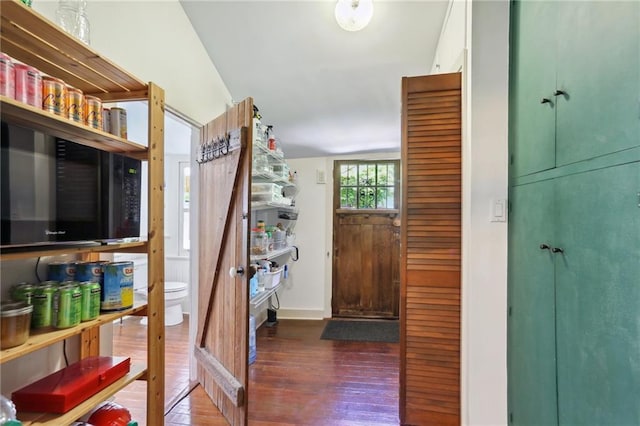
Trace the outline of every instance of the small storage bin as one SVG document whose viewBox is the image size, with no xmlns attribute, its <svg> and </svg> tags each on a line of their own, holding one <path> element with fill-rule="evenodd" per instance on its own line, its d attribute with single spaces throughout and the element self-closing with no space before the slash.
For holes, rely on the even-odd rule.
<svg viewBox="0 0 640 426">
<path fill-rule="evenodd" d="M 281 279 L 282 272 L 282 268 L 277 269 L 277 270 L 265 273 L 265 283 L 264 288 L 267 289 L 271 289 L 275 287 L 280 283 Z"/>
<path fill-rule="evenodd" d="M 288 165 L 286 164 L 272 164 L 271 166 L 271 170 L 274 175 L 279 179 L 285 180 L 288 181 L 289 179 L 289 172 L 290 170 Z"/>
</svg>

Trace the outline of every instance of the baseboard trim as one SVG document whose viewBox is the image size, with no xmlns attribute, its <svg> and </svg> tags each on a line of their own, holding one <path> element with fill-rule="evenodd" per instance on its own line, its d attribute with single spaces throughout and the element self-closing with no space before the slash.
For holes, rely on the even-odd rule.
<svg viewBox="0 0 640 426">
<path fill-rule="evenodd" d="M 279 319 L 294 319 L 317 320 L 324 320 L 324 310 L 320 309 L 290 309 L 282 308 L 277 311 L 277 315 Z"/>
</svg>

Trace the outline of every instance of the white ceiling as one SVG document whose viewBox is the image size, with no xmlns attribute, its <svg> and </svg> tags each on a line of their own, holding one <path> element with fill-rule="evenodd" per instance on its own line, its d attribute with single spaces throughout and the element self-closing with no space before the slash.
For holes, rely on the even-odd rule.
<svg viewBox="0 0 640 426">
<path fill-rule="evenodd" d="M 334 19 L 335 1 L 227 1 L 179 0 L 235 102 L 251 96 L 260 110 L 263 124 L 272 124 L 287 158 L 396 151 L 400 150 L 401 78 L 429 73 L 449 0 L 404 1 L 374 0 L 374 17 L 364 30 L 353 33 L 342 30 Z"/>
</svg>

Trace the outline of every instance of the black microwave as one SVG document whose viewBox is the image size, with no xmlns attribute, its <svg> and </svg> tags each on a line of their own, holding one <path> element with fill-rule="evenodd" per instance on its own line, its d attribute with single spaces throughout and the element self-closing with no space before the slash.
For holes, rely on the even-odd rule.
<svg viewBox="0 0 640 426">
<path fill-rule="evenodd" d="M 113 240 L 134 239 L 140 236 L 141 161 L 125 156 L 96 149 L 25 127 L 2 121 L 1 127 L 0 178 L 1 221 L 0 236 L 2 248 L 68 243 L 108 242 Z"/>
</svg>

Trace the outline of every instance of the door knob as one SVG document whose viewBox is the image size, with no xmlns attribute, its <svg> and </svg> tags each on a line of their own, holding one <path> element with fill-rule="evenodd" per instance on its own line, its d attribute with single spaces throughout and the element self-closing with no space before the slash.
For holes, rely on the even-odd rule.
<svg viewBox="0 0 640 426">
<path fill-rule="evenodd" d="M 562 90 L 557 90 L 554 92 L 554 96 L 559 96 L 561 95 L 564 96 L 568 94 L 564 91 Z"/>
<path fill-rule="evenodd" d="M 547 250 L 551 248 L 550 246 L 544 243 L 540 244 L 539 248 L 542 250 Z"/>
<path fill-rule="evenodd" d="M 539 103 L 543 104 L 548 103 L 552 103 L 550 99 L 546 98 L 542 98 L 541 102 Z"/>
<path fill-rule="evenodd" d="M 241 267 L 231 267 L 229 271 L 229 274 L 231 278 L 235 278 L 237 276 L 243 276 L 245 271 L 244 268 L 240 266 Z"/>
<path fill-rule="evenodd" d="M 552 250 L 553 253 L 564 253 L 564 250 L 563 249 L 558 247 L 554 247 Z"/>
</svg>

